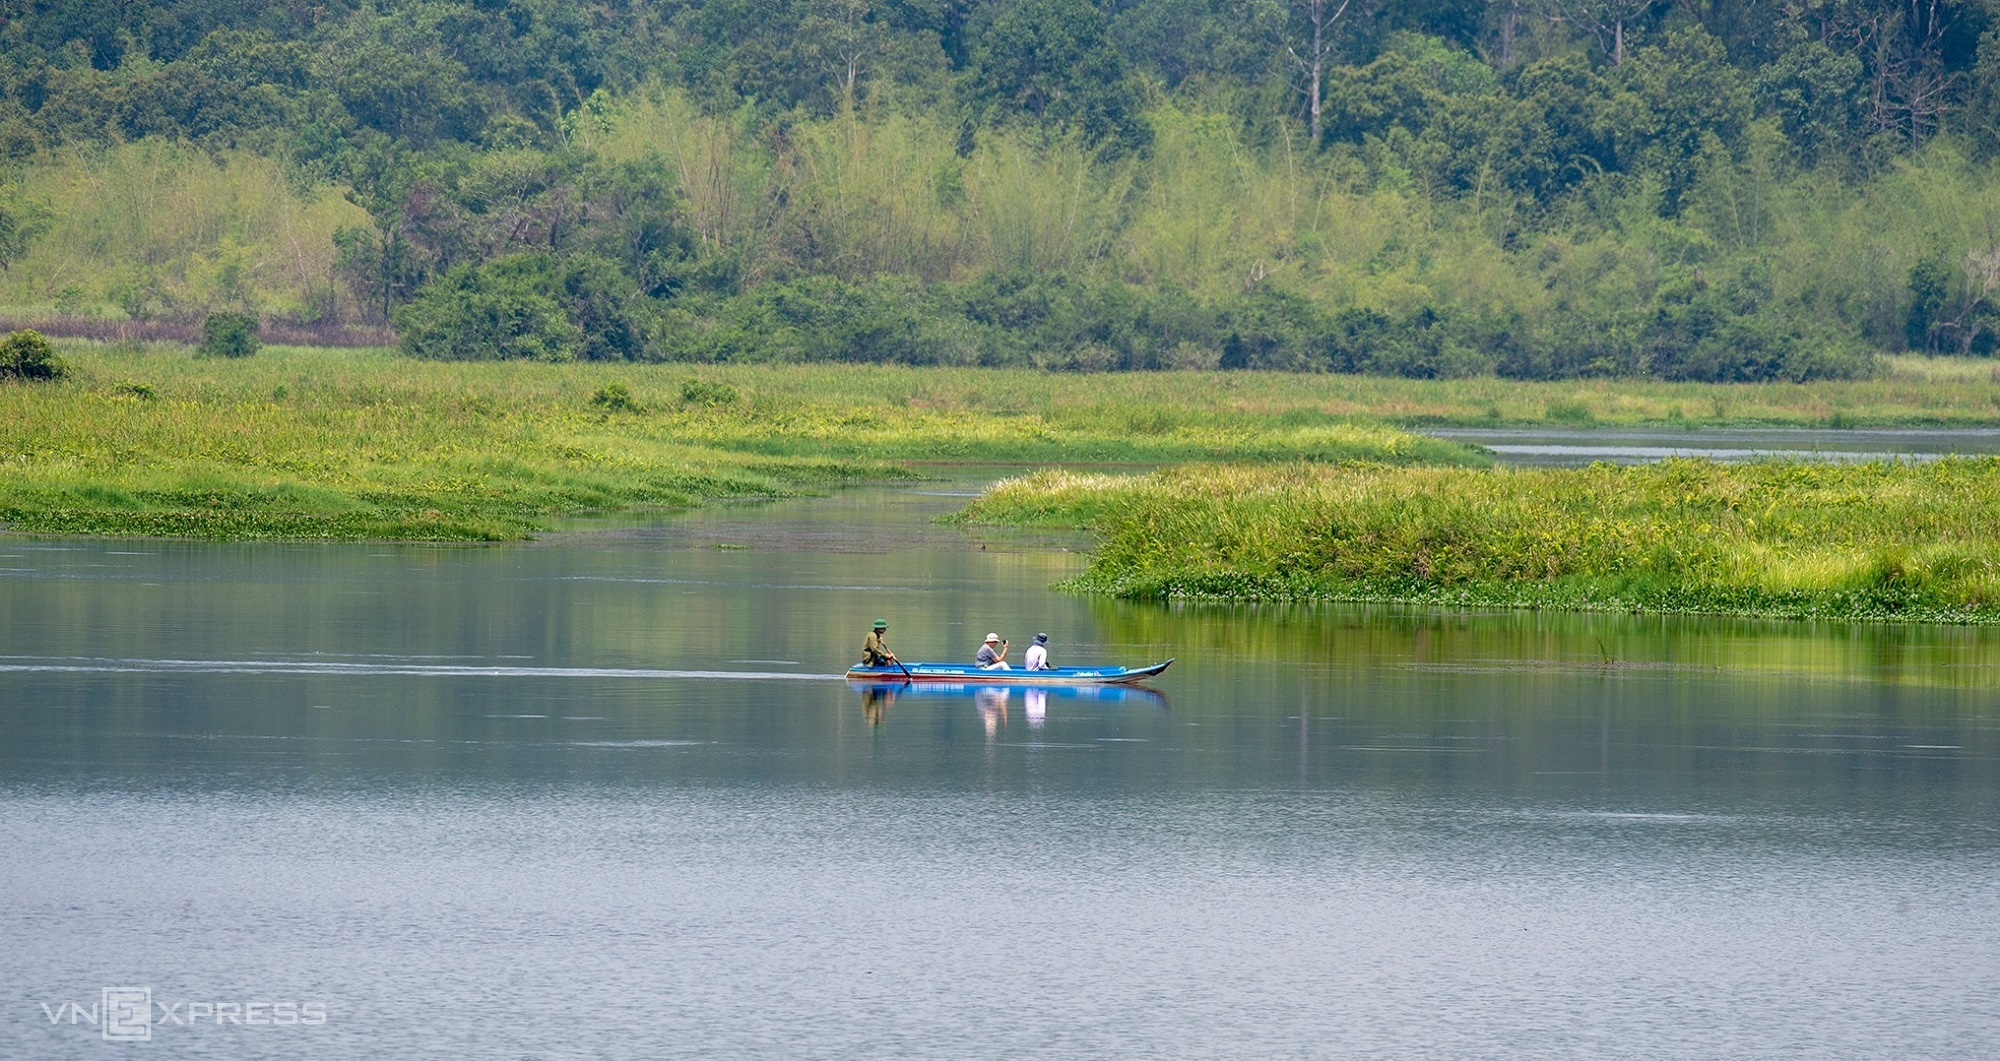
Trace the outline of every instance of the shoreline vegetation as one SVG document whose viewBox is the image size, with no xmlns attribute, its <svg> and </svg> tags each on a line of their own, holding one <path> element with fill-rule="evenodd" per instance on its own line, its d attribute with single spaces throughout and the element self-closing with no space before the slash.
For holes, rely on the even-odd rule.
<svg viewBox="0 0 2000 1061">
<path fill-rule="evenodd" d="M 17 532 L 220 539 L 491 541 L 524 539 L 567 515 L 790 496 L 859 481 L 918 477 L 904 462 L 1159 463 L 1195 459 L 1484 463 L 1474 449 L 1377 425 L 1349 423 L 1296 403 L 1273 409 L 1235 408 L 1183 380 L 1156 379 L 1177 394 L 1137 407 L 1121 400 L 1131 392 L 1033 372 L 938 374 L 934 371 L 821 365 L 690 372 L 686 366 L 418 363 L 386 351 L 268 347 L 253 358 L 194 358 L 185 347 L 58 344 L 72 372 L 62 381 L 0 386 L 0 525 Z"/>
<path fill-rule="evenodd" d="M 248 359 L 202 358 L 183 345 L 56 342 L 66 379 L 0 386 L 0 526 L 18 533 L 214 539 L 497 541 L 528 539 L 566 516 L 812 494 L 856 482 L 918 477 L 927 463 L 1188 465 L 1147 474 L 1091 476 L 1056 471 L 1000 485 L 967 511 L 974 521 L 1093 528 L 1105 544 L 1075 588 L 1130 597 L 1365 600 L 1419 604 L 1968 622 L 2000 621 L 2000 577 L 1992 561 L 2000 513 L 2000 462 L 1951 460 L 1931 465 L 1669 465 L 1556 471 L 1496 470 L 1479 450 L 1404 430 L 1423 423 L 1512 426 L 1989 425 L 2000 419 L 2000 386 L 1987 363 L 1896 358 L 1878 380 L 1751 386 L 1616 380 L 1545 383 L 1228 372 L 1053 374 L 1033 369 L 930 369 L 868 365 L 722 366 L 419 362 L 386 350 L 269 346 Z"/>
<path fill-rule="evenodd" d="M 1380 465 L 1190 465 L 1134 477 L 1049 470 L 998 484 L 961 513 L 970 522 L 1092 529 L 1102 539 L 1089 567 L 1065 587 L 1133 599 L 1311 600 L 1783 618 L 2000 623 L 2000 458 L 1953 458 L 1930 462 L 1823 463 L 1775 460 L 1736 465 L 1681 459 L 1629 467 L 1601 464 L 1579 469 L 1385 467 Z"/>
</svg>

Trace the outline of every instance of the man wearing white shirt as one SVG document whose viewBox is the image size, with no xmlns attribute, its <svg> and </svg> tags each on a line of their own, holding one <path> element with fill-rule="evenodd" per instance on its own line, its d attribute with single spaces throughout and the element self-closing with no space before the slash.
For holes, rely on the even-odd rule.
<svg viewBox="0 0 2000 1061">
<path fill-rule="evenodd" d="M 1023 660 L 1025 669 L 1031 671 L 1050 670 L 1046 645 L 1049 636 L 1045 633 L 1037 633 L 1034 638 L 1034 642 L 1024 655 Z"/>
</svg>

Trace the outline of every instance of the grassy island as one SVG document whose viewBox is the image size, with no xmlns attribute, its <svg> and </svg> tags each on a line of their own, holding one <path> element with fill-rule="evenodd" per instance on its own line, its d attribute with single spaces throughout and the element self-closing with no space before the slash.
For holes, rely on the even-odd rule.
<svg viewBox="0 0 2000 1061">
<path fill-rule="evenodd" d="M 1135 598 L 1313 599 L 1454 605 L 1957 622 L 2000 622 L 2000 460 L 1955 458 L 1928 463 L 1831 464 L 1779 461 L 1734 465 L 1679 459 L 1648 466 L 1559 469 L 1393 468 L 1374 464 L 1261 466 L 1193 465 L 1141 476 L 1083 475 L 1053 470 L 999 484 L 966 511 L 972 521 L 1094 528 L 1103 546 L 1073 587 Z"/>
</svg>

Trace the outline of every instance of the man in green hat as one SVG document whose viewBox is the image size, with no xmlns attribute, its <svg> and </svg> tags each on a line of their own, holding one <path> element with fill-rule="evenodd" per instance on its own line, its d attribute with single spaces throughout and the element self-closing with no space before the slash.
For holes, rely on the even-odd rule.
<svg viewBox="0 0 2000 1061">
<path fill-rule="evenodd" d="M 893 652 L 888 649 L 883 638 L 888 625 L 884 619 L 876 619 L 872 625 L 872 629 L 865 639 L 862 648 L 862 662 L 869 666 L 887 666 L 899 662 Z"/>
</svg>

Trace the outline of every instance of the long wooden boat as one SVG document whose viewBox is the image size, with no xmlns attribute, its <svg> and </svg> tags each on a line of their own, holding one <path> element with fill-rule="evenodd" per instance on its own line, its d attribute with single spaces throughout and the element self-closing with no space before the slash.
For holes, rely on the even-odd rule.
<svg viewBox="0 0 2000 1061">
<path fill-rule="evenodd" d="M 1170 705 L 1165 694 L 1147 685 L 1138 683 L 1107 685 L 1058 685 L 982 684 L 974 682 L 905 682 L 899 673 L 894 679 L 874 678 L 848 681 L 849 688 L 866 696 L 885 695 L 895 698 L 982 699 L 990 697 L 1013 698 L 1018 705 L 1024 695 L 1030 705 L 1035 703 L 1106 704 L 1166 708 Z"/>
<path fill-rule="evenodd" d="M 972 664 L 944 663 L 915 663 L 882 667 L 857 664 L 849 668 L 845 676 L 847 680 L 875 683 L 947 683 L 982 686 L 1043 686 L 1120 685 L 1143 681 L 1166 670 L 1175 661 L 1171 659 L 1138 668 L 1117 667 L 1068 667 L 1037 671 L 1017 669 L 984 669 Z"/>
</svg>

